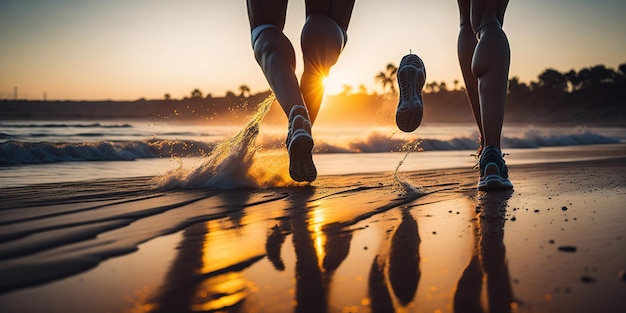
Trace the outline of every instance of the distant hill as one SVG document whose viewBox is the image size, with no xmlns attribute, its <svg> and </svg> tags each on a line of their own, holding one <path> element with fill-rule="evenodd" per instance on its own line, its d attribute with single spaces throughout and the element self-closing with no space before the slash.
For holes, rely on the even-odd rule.
<svg viewBox="0 0 626 313">
<path fill-rule="evenodd" d="M 131 119 L 206 122 L 223 124 L 232 123 L 243 123 L 243 119 L 251 113 L 255 106 L 269 96 L 271 92 L 267 91 L 247 97 L 231 97 L 172 100 L 102 101 L 18 101 L 6 100 L 0 101 L 0 120 L 74 120 Z M 593 92 L 561 93 L 550 90 L 545 90 L 515 94 L 509 93 L 505 118 L 507 123 L 605 125 L 626 126 L 626 88 L 617 90 L 607 87 Z M 393 124 L 397 98 L 392 95 L 362 94 L 339 94 L 327 96 L 316 122 L 340 125 L 361 124 L 384 125 Z M 473 119 L 465 92 L 460 90 L 446 91 L 424 93 L 425 112 L 424 123 L 472 123 Z M 265 119 L 265 123 L 286 123 L 286 118 L 279 105 L 275 102 Z"/>
<path fill-rule="evenodd" d="M 614 71 L 601 65 L 565 73 L 547 69 L 538 76 L 538 81 L 523 85 L 514 77 L 510 80 L 505 123 L 545 124 L 598 125 L 626 126 L 626 63 L 619 66 L 619 71 Z M 241 124 L 258 104 L 270 95 L 270 90 L 245 97 L 230 93 L 223 97 L 201 97 L 200 92 L 189 98 L 179 99 L 120 101 L 44 101 L 0 100 L 0 119 L 15 120 L 88 119 L 92 120 L 111 119 L 139 119 Z M 384 94 L 352 93 L 347 89 L 344 93 L 326 96 L 316 122 L 340 125 L 360 124 L 383 125 L 393 124 L 398 95 L 392 93 Z M 424 123 L 445 122 L 449 123 L 474 122 L 465 93 L 462 89 L 448 90 L 443 83 L 436 89 L 437 83 L 430 83 L 423 95 L 425 106 Z M 275 102 L 265 119 L 266 123 L 286 123 L 286 117 L 279 105 Z"/>
<path fill-rule="evenodd" d="M 225 121 L 247 115 L 253 106 L 248 103 L 255 104 L 269 96 L 271 92 L 267 91 L 247 97 L 231 96 L 217 98 L 209 97 L 205 98 L 199 97 L 194 97 L 177 100 L 148 100 L 142 99 L 134 101 L 39 101 L 17 100 L 0 100 L 0 115 L 2 119 L 46 120 L 51 119 L 159 119 L 187 121 L 192 120 L 202 120 Z"/>
</svg>

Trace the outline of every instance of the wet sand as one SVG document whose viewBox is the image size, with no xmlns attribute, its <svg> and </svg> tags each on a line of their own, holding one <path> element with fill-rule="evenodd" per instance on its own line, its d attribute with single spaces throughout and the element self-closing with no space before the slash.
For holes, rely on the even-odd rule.
<svg viewBox="0 0 626 313">
<path fill-rule="evenodd" d="M 0 307 L 2 312 L 476 312 L 626 312 L 626 251 L 624 243 L 626 239 L 626 157 L 614 152 L 606 159 L 560 163 L 512 164 L 510 170 L 515 191 L 478 192 L 475 187 L 478 173 L 469 169 L 426 170 L 400 173 L 398 181 L 391 172 L 320 177 L 312 186 L 225 191 L 209 190 L 162 192 L 154 190 L 148 178 L 45 185 L 0 189 Z"/>
</svg>

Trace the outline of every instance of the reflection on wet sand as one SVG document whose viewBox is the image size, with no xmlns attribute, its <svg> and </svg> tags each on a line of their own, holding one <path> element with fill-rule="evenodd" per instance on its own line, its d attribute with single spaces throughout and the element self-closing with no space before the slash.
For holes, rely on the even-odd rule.
<svg viewBox="0 0 626 313">
<path fill-rule="evenodd" d="M 463 312 L 511 312 L 516 310 L 517 304 L 513 299 L 513 294 L 506 256 L 506 250 L 503 242 L 505 217 L 507 202 L 513 193 L 509 191 L 493 191 L 488 193 L 480 192 L 477 197 L 478 203 L 477 208 L 481 210 L 478 218 L 473 225 L 474 229 L 474 247 L 473 254 L 469 263 L 458 282 L 454 297 L 454 311 L 458 313 Z M 483 304 L 481 300 L 482 282 L 486 282 L 486 300 L 487 310 L 483 310 Z"/>
<path fill-rule="evenodd" d="M 252 283 L 246 280 L 242 270 L 266 256 L 277 271 L 282 271 L 286 268 L 281 256 L 281 248 L 287 236 L 292 235 L 295 257 L 295 298 L 293 302 L 296 312 L 328 312 L 328 291 L 332 283 L 333 274 L 348 254 L 352 235 L 351 231 L 339 223 L 328 224 L 321 207 L 308 203 L 315 190 L 313 187 L 288 198 L 288 216 L 269 229 L 265 247 L 258 245 L 258 240 L 251 240 L 257 233 L 243 220 L 257 218 L 243 213 L 248 198 L 230 198 L 225 201 L 225 205 L 231 213 L 228 220 L 215 220 L 190 226 L 184 231 L 183 238 L 178 248 L 179 253 L 172 264 L 162 287 L 149 304 L 144 306 L 142 311 L 159 312 L 210 312 L 219 311 L 238 312 L 242 309 L 241 305 L 254 287 Z M 263 223 L 250 223 L 255 226 Z"/>
<path fill-rule="evenodd" d="M 417 223 L 411 214 L 408 209 L 403 209 L 401 222 L 393 231 L 390 241 L 390 245 L 383 245 L 379 254 L 374 258 L 369 275 L 369 295 L 371 299 L 371 308 L 374 313 L 383 312 L 393 312 L 395 306 L 405 307 L 413 300 L 416 294 L 421 273 L 419 267 L 420 256 L 419 255 L 419 248 L 420 238 L 418 232 Z"/>
<path fill-rule="evenodd" d="M 353 231 L 346 225 L 336 222 L 326 224 L 322 206 L 307 207 L 306 198 L 295 198 L 293 202 L 293 208 L 289 220 L 273 227 L 266 244 L 268 258 L 278 271 L 284 270 L 284 264 L 280 256 L 281 246 L 285 241 L 285 237 L 291 233 L 296 257 L 295 264 L 296 275 L 295 312 L 331 312 L 328 297 L 332 285 L 333 275 L 349 254 Z M 401 222 L 394 228 L 393 233 L 386 246 L 374 259 L 369 276 L 369 297 L 362 304 L 371 305 L 373 312 L 393 312 L 395 306 L 406 307 L 415 296 L 420 275 L 419 268 L 419 236 L 416 221 L 407 208 L 403 209 Z M 390 292 L 394 295 L 396 306 Z"/>
<path fill-rule="evenodd" d="M 248 294 L 247 282 L 241 271 L 263 257 L 262 247 L 251 246 L 245 243 L 234 250 L 232 243 L 245 236 L 242 232 L 250 232 L 255 230 L 242 227 L 243 219 L 248 217 L 244 214 L 244 209 L 249 198 L 243 193 L 237 196 L 223 199 L 226 211 L 232 211 L 226 218 L 195 224 L 185 229 L 182 240 L 177 248 L 179 252 L 171 265 L 165 278 L 165 282 L 159 291 L 152 299 L 152 303 L 147 306 L 149 312 L 211 312 L 228 309 L 234 309 L 245 300 Z"/>
<path fill-rule="evenodd" d="M 626 201 L 623 190 L 623 158 L 597 162 L 555 163 L 548 166 L 519 166 L 516 172 L 521 174 L 515 192 L 476 192 L 474 171 L 453 170 L 407 173 L 409 180 L 421 183 L 420 194 L 409 194 L 381 174 L 323 177 L 315 188 L 294 187 L 245 190 L 195 190 L 157 193 L 145 191 L 144 180 L 128 181 L 129 187 L 119 186 L 120 181 L 67 185 L 69 189 L 60 194 L 58 186 L 46 186 L 45 199 L 33 199 L 28 190 L 17 188 L 10 194 L 18 199 L 12 207 L 3 206 L 4 233 L 0 305 L 2 312 L 88 312 L 96 310 L 115 312 L 256 312 L 291 313 L 295 311 L 358 312 L 578 312 L 624 312 L 623 286 L 623 211 L 615 210 Z M 557 249 L 571 244 L 577 248 L 575 253 Z M 88 271 L 76 266 L 99 265 Z"/>
<path fill-rule="evenodd" d="M 376 227 L 354 227 L 355 223 L 333 215 L 337 207 L 328 207 L 333 202 L 317 195 L 314 186 L 282 198 L 279 204 L 267 204 L 281 213 L 272 219 L 267 219 L 267 211 L 253 213 L 249 198 L 241 194 L 223 199 L 226 217 L 196 224 L 185 229 L 176 257 L 169 268 L 163 285 L 144 307 L 144 312 L 253 312 L 257 311 L 304 312 L 334 312 L 343 308 L 346 312 L 398 312 L 412 312 L 432 305 L 432 298 L 419 297 L 418 288 L 422 274 L 433 275 L 438 274 L 422 272 L 424 259 L 438 260 L 447 256 L 441 255 L 426 255 L 419 250 L 422 242 L 418 228 L 418 210 L 413 206 L 398 206 L 387 212 L 384 223 L 366 223 Z M 456 289 L 450 291 L 448 309 L 455 312 L 510 312 L 515 310 L 503 239 L 506 208 L 511 192 L 478 193 L 476 202 L 461 205 L 463 210 L 472 211 L 479 207 L 481 213 L 472 222 L 473 252 L 467 265 L 460 275 L 451 277 L 456 282 Z M 367 258 L 355 261 L 371 265 L 365 269 L 364 276 L 362 293 L 349 290 L 334 290 L 341 285 L 333 281 L 344 260 L 351 257 L 351 244 L 361 231 L 378 242 L 371 245 L 378 249 L 365 254 Z M 282 285 L 272 292 L 259 292 L 260 284 L 281 284 L 271 282 L 280 273 L 287 273 L 291 278 L 291 285 L 282 277 Z M 250 279 L 248 268 L 266 257 L 263 280 Z M 425 219 L 421 222 L 432 226 L 433 220 Z M 351 293 L 356 302 L 343 297 Z M 429 289 L 433 286 L 429 280 L 423 288 Z M 354 267 L 355 258 L 346 266 Z M 342 295 L 340 299 L 333 298 L 338 294 Z M 443 209 L 435 204 L 434 209 Z M 341 280 L 347 279 L 342 273 Z M 274 299 L 259 298 L 263 296 Z"/>
<path fill-rule="evenodd" d="M 294 207 L 291 218 L 293 242 L 296 258 L 296 262 L 295 266 L 296 272 L 296 312 L 327 312 L 328 303 L 327 290 L 327 286 L 324 282 L 322 270 L 319 266 L 319 260 L 318 251 L 323 253 L 322 249 L 316 249 L 316 242 L 321 243 L 326 240 L 320 229 L 323 217 L 318 216 L 317 220 L 311 219 L 311 215 L 316 211 L 310 212 L 305 203 L 294 203 Z M 299 198 L 293 202 L 305 201 L 305 199 Z"/>
<path fill-rule="evenodd" d="M 284 265 L 280 255 L 281 247 L 287 235 L 291 232 L 296 260 L 295 268 L 296 272 L 295 312 L 328 312 L 328 295 L 334 272 L 348 255 L 352 236 L 352 232 L 344 225 L 337 223 L 326 224 L 323 208 L 319 206 L 307 207 L 307 202 L 315 189 L 311 188 L 309 193 L 292 199 L 292 207 L 289 220 L 285 220 L 279 225 L 273 227 L 266 244 L 268 258 L 277 270 L 284 270 Z"/>
</svg>

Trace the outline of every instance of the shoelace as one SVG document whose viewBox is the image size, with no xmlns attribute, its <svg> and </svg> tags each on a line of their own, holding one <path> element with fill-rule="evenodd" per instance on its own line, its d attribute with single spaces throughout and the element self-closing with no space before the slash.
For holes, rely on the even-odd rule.
<svg viewBox="0 0 626 313">
<path fill-rule="evenodd" d="M 483 150 L 483 146 L 481 145 L 480 145 L 476 153 L 472 154 L 469 155 L 475 158 L 476 163 L 473 167 L 472 170 L 477 171 L 475 170 L 479 170 L 480 166 L 480 158 Z"/>
<path fill-rule="evenodd" d="M 476 153 L 474 154 L 470 154 L 470 156 L 471 156 L 475 159 L 476 163 L 473 167 L 472 170 L 474 171 L 479 170 L 480 166 L 480 154 Z"/>
<path fill-rule="evenodd" d="M 482 147 L 480 147 L 477 152 L 469 155 L 475 158 L 476 163 L 473 167 L 473 168 L 471 169 L 475 171 L 480 169 L 480 159 L 482 152 Z M 510 154 L 508 153 L 502 153 L 501 155 L 503 159 L 508 155 Z"/>
</svg>

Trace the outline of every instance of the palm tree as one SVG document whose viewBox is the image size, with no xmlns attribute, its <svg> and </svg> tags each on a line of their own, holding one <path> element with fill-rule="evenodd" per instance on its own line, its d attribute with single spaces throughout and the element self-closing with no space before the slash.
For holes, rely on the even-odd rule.
<svg viewBox="0 0 626 313">
<path fill-rule="evenodd" d="M 246 93 L 249 97 L 250 93 L 250 88 L 246 85 L 244 84 L 239 87 L 240 92 L 241 90 L 240 97 L 246 97 Z"/>
<path fill-rule="evenodd" d="M 384 93 L 387 88 L 388 85 L 390 94 L 396 94 L 395 83 L 397 68 L 394 64 L 390 63 L 386 66 L 386 70 L 378 73 L 375 78 L 377 82 L 381 84 L 383 88 Z"/>
</svg>

